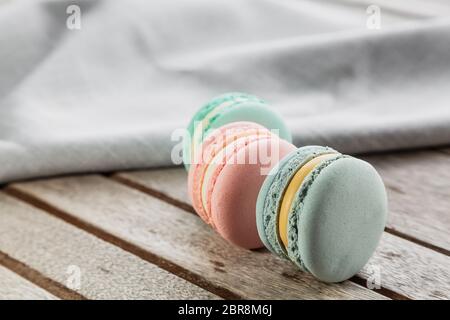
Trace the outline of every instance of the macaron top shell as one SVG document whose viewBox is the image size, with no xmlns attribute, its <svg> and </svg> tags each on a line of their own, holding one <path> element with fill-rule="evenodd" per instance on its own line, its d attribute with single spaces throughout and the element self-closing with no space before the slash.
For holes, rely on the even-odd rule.
<svg viewBox="0 0 450 320">
<path fill-rule="evenodd" d="M 198 111 L 191 120 L 188 126 L 189 139 L 185 138 L 183 141 L 183 159 L 186 169 L 188 169 L 195 153 L 192 149 L 195 149 L 211 131 L 226 124 L 239 121 L 249 121 L 258 123 L 269 129 L 278 130 L 280 137 L 289 141 L 292 139 L 289 130 L 280 115 L 274 110 L 268 107 L 264 101 L 254 96 L 242 93 L 230 93 L 216 97 Z"/>
<path fill-rule="evenodd" d="M 374 168 L 367 162 L 348 156 L 341 156 L 324 162 L 311 173 L 298 191 L 298 195 L 294 201 L 288 222 L 288 235 L 289 239 L 288 252 L 289 258 L 306 269 L 319 279 L 326 282 L 338 282 L 348 279 L 359 271 L 367 262 L 377 246 L 385 225 L 387 217 L 387 198 L 383 182 Z"/>
</svg>

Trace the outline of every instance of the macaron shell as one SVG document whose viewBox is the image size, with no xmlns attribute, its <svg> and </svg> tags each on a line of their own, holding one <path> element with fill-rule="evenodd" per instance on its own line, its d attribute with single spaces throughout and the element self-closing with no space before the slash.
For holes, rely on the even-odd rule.
<svg viewBox="0 0 450 320">
<path fill-rule="evenodd" d="M 202 187 L 203 194 L 202 199 L 207 203 L 204 206 L 208 218 L 208 222 L 215 228 L 214 218 L 212 220 L 211 213 L 212 193 L 215 187 L 216 181 L 225 166 L 230 163 L 236 163 L 239 155 L 239 151 L 255 141 L 259 143 L 265 139 L 270 138 L 270 132 L 266 129 L 264 129 L 264 134 L 256 134 L 239 138 L 235 140 L 227 146 L 221 154 L 218 154 L 218 159 L 215 158 L 214 163 L 210 164 L 207 169 L 205 175 Z"/>
<path fill-rule="evenodd" d="M 188 193 L 195 210 L 205 222 L 210 223 L 209 215 L 204 208 L 202 202 L 202 187 L 204 175 L 205 172 L 210 163 L 219 151 L 222 150 L 228 140 L 232 140 L 244 132 L 263 132 L 270 133 L 267 129 L 262 126 L 255 123 L 247 122 L 236 122 L 220 127 L 208 137 L 202 145 L 195 162 L 190 167 L 188 175 Z"/>
<path fill-rule="evenodd" d="M 255 96 L 244 93 L 236 92 L 232 92 L 223 94 L 212 99 L 206 104 L 199 109 L 192 118 L 187 127 L 187 133 L 190 137 L 183 139 L 183 162 L 186 170 L 189 170 L 191 159 L 191 145 L 196 123 L 202 121 L 209 112 L 223 103 L 231 102 L 236 101 L 241 99 L 248 100 L 252 100 L 257 101 L 263 103 L 263 101 Z"/>
<path fill-rule="evenodd" d="M 319 146 L 306 146 L 297 149 L 292 144 L 291 152 L 281 160 L 279 164 L 273 168 L 271 173 L 266 178 L 261 188 L 257 201 L 257 222 L 258 232 L 264 245 L 271 251 L 279 256 L 287 258 L 285 249 L 278 234 L 278 215 L 280 206 L 285 190 L 289 183 L 292 177 L 298 170 L 301 166 L 316 156 L 323 154 L 337 152 L 331 148 Z"/>
<path fill-rule="evenodd" d="M 292 210 L 288 224 L 289 245 L 288 250 L 289 256 L 298 264 L 303 266 L 310 272 L 319 279 L 326 282 L 338 282 L 348 279 L 359 271 L 367 262 L 375 250 L 385 226 L 387 215 L 387 198 L 383 182 L 374 168 L 367 162 L 348 156 L 343 156 L 327 161 L 312 172 L 300 189 Z"/>
<path fill-rule="evenodd" d="M 314 169 L 325 161 L 337 157 L 341 154 L 335 153 L 326 153 L 321 155 L 320 155 L 313 158 L 309 161 L 301 166 L 295 173 L 292 177 L 286 189 L 285 189 L 279 210 L 278 217 L 278 230 L 279 236 L 285 248 L 288 246 L 287 227 L 288 223 L 288 219 L 291 208 L 292 203 L 297 195 L 297 191 L 299 190 L 305 179 Z"/>
<path fill-rule="evenodd" d="M 249 121 L 257 123 L 271 130 L 277 130 L 276 134 L 281 138 L 289 142 L 293 141 L 290 131 L 280 114 L 275 110 L 269 107 L 267 104 L 253 100 L 249 100 L 247 101 L 238 103 L 235 107 L 228 108 L 225 110 L 210 124 L 211 128 L 216 128 L 228 123 L 239 121 Z"/>
<path fill-rule="evenodd" d="M 271 157 L 271 162 L 263 164 L 260 157 L 257 162 L 251 165 L 248 160 L 245 164 L 228 164 L 223 167 L 215 182 L 211 197 L 211 215 L 217 230 L 225 239 L 241 247 L 250 249 L 263 247 L 263 245 L 257 231 L 256 222 L 256 201 L 260 188 L 266 176 L 260 173 L 263 166 L 267 172 L 283 157 L 287 154 L 292 151 L 293 146 L 289 142 L 282 140 L 277 137 L 270 137 L 257 142 L 251 143 L 236 152 L 239 159 L 248 159 L 250 155 L 261 154 L 267 154 L 267 149 L 272 147 L 274 144 L 278 144 L 278 154 Z"/>
</svg>

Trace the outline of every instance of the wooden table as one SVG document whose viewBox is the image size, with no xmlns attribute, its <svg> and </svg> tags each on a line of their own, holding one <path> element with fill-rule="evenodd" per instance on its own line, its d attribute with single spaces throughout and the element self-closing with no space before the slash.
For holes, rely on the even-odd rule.
<svg viewBox="0 0 450 320">
<path fill-rule="evenodd" d="M 390 214 L 387 226 L 376 252 L 366 267 L 356 276 L 345 282 L 331 285 L 319 282 L 309 275 L 298 270 L 291 264 L 276 257 L 265 250 L 250 251 L 237 248 L 225 242 L 195 215 L 186 195 L 186 174 L 182 168 L 62 177 L 11 184 L 3 187 L 0 193 L 0 298 L 49 299 L 204 299 L 208 298 L 281 299 L 450 299 L 450 149 L 434 149 L 362 157 L 374 165 L 382 175 L 389 193 Z M 369 289 L 370 285 L 381 279 L 381 289 Z"/>
</svg>

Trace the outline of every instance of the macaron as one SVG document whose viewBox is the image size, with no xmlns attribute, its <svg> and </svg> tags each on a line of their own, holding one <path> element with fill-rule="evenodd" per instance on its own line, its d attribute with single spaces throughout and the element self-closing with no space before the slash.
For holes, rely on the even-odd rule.
<svg viewBox="0 0 450 320">
<path fill-rule="evenodd" d="M 338 152 L 328 147 L 306 146 L 293 151 L 284 158 L 271 171 L 263 183 L 257 198 L 256 209 L 257 230 L 263 244 L 271 251 L 282 257 L 290 260 L 319 279 L 326 282 L 340 282 L 353 276 L 365 265 L 375 250 L 385 226 L 387 217 L 387 199 L 384 185 L 376 170 L 367 162 Z"/>
<path fill-rule="evenodd" d="M 296 149 L 291 143 L 279 137 L 260 124 L 250 122 L 240 121 L 226 124 L 211 132 L 201 145 L 195 159 L 189 170 L 188 179 L 188 192 L 195 210 L 204 221 L 209 224 L 224 238 L 235 245 L 249 249 L 259 248 L 263 246 L 256 227 L 256 200 L 266 176 L 280 159 Z"/>
<path fill-rule="evenodd" d="M 291 142 L 292 138 L 289 130 L 279 113 L 269 107 L 267 103 L 255 96 L 243 93 L 235 92 L 221 95 L 213 99 L 198 110 L 189 123 L 187 129 L 187 135 L 183 140 L 183 161 L 187 171 L 195 157 L 196 150 L 211 131 L 226 124 L 239 121 L 249 121 L 257 123 L 271 130 L 277 130 L 280 137 L 286 141 Z"/>
</svg>

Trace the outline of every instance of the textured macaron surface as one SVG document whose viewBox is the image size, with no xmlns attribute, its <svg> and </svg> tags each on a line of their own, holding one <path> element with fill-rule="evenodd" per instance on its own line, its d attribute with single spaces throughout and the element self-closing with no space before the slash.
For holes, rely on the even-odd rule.
<svg viewBox="0 0 450 320">
<path fill-rule="evenodd" d="M 341 154 L 331 148 L 316 146 L 306 146 L 291 152 L 275 166 L 265 180 L 258 195 L 256 208 L 257 216 L 257 227 L 261 240 L 268 249 L 282 257 L 289 259 L 301 268 L 311 273 L 320 280 L 328 282 L 339 282 L 349 278 L 355 274 L 363 267 L 375 250 L 385 226 L 387 214 L 387 198 L 383 182 L 374 168 L 367 162 Z M 280 230 L 284 230 L 287 239 L 282 242 Z M 283 202 L 289 194 L 290 199 L 283 209 Z M 287 223 L 286 229 L 280 228 L 280 223 Z M 281 219 L 285 213 L 288 221 Z M 292 179 L 297 175 L 298 180 Z M 305 174 L 300 174 L 303 169 Z"/>
<path fill-rule="evenodd" d="M 257 211 L 257 222 L 258 232 L 262 241 L 269 250 L 283 257 L 286 257 L 286 250 L 283 245 L 278 232 L 279 227 L 278 223 L 279 211 L 282 200 L 286 189 L 294 174 L 306 163 L 315 157 L 323 154 L 336 153 L 336 151 L 328 147 L 314 146 L 306 146 L 295 150 L 281 160 L 279 164 L 275 166 L 265 180 L 258 195 L 256 211 Z"/>
<path fill-rule="evenodd" d="M 255 133 L 240 137 L 230 143 L 213 158 L 211 163 L 207 167 L 205 171 L 202 186 L 202 193 L 203 207 L 204 207 L 208 217 L 211 217 L 211 196 L 212 192 L 215 187 L 215 183 L 223 168 L 228 165 L 233 164 L 242 165 L 244 166 L 248 163 L 239 163 L 239 152 L 250 144 L 253 143 L 260 143 L 264 140 L 270 138 L 270 132 L 266 129 L 267 133 Z M 215 226 L 214 220 L 210 220 L 211 224 Z"/>
<path fill-rule="evenodd" d="M 280 137 L 290 142 L 292 138 L 289 130 L 280 115 L 262 100 L 254 96 L 241 93 L 231 93 L 216 98 L 200 109 L 191 121 L 188 127 L 188 132 L 191 139 L 184 139 L 183 144 L 183 157 L 186 168 L 189 168 L 193 153 L 195 157 L 195 150 L 208 134 L 215 129 L 227 124 L 239 121 L 248 121 L 257 123 L 277 133 Z"/>
<path fill-rule="evenodd" d="M 216 229 L 223 238 L 241 247 L 250 249 L 262 247 L 263 245 L 257 231 L 256 222 L 256 200 L 262 184 L 267 174 L 273 166 L 275 166 L 280 159 L 295 149 L 292 144 L 273 135 L 269 137 L 263 137 L 259 140 L 250 142 L 242 148 L 236 150 L 236 159 L 244 159 L 244 163 L 239 163 L 231 162 L 222 167 L 214 183 L 211 195 L 211 216 Z M 272 154 L 269 158 L 270 161 L 266 162 L 264 156 L 258 156 L 254 162 L 254 155 L 263 155 L 276 144 L 276 147 L 272 149 L 277 154 Z"/>
<path fill-rule="evenodd" d="M 367 162 L 348 156 L 341 156 L 324 162 L 309 175 L 299 190 L 292 206 L 288 222 L 288 230 L 289 244 L 287 249 L 290 259 L 310 272 L 320 280 L 328 282 L 338 282 L 348 279 L 359 271 L 366 263 L 375 250 L 385 226 L 387 214 L 387 200 L 384 185 L 376 170 Z"/>
<path fill-rule="evenodd" d="M 271 134 L 269 130 L 258 124 L 249 122 L 233 122 L 217 129 L 204 141 L 194 163 L 190 166 L 188 177 L 188 191 L 195 210 L 204 221 L 211 224 L 209 208 L 210 198 L 207 191 L 211 189 L 209 181 L 204 181 L 209 170 L 208 179 L 213 181 L 220 166 L 225 164 L 228 156 L 233 153 L 236 148 L 250 140 L 254 140 L 259 136 L 267 136 Z"/>
<path fill-rule="evenodd" d="M 211 100 L 196 113 L 188 125 L 188 136 L 183 141 L 183 161 L 188 172 L 188 192 L 195 210 L 204 221 L 209 224 L 226 240 L 238 246 L 249 249 L 259 248 L 263 245 L 276 254 L 291 261 L 320 280 L 327 282 L 340 282 L 352 277 L 366 264 L 378 244 L 387 220 L 387 199 L 385 187 L 376 170 L 368 163 L 350 156 L 341 154 L 332 148 L 319 146 L 306 146 L 297 149 L 293 144 L 290 132 L 280 115 L 259 98 L 243 93 L 235 92 L 222 95 Z"/>
<path fill-rule="evenodd" d="M 210 122 L 215 119 L 210 119 L 205 123 L 205 118 L 210 118 L 207 116 L 217 112 L 216 110 L 224 109 L 226 107 L 230 107 L 237 103 L 247 101 L 254 101 L 262 104 L 266 104 L 263 100 L 249 94 L 237 92 L 231 92 L 216 97 L 200 108 L 192 118 L 188 125 L 187 130 L 189 135 L 189 139 L 184 139 L 183 144 L 183 158 L 186 169 L 188 169 L 192 160 L 192 147 L 195 147 L 202 142 L 206 133 L 211 127 Z M 203 129 L 199 132 L 195 128 L 201 124 Z M 213 118 L 219 117 L 216 113 Z M 215 126 L 217 129 L 219 126 Z"/>
</svg>

